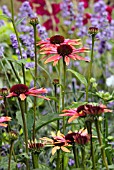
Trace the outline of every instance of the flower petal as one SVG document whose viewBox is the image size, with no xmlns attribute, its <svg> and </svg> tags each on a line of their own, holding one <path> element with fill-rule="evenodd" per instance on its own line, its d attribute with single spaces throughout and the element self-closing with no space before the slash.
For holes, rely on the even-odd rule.
<svg viewBox="0 0 114 170">
<path fill-rule="evenodd" d="M 0 117 L 0 124 L 2 122 L 11 121 L 11 117 L 5 116 L 7 117 L 2 116 L 4 117 Z"/>
<path fill-rule="evenodd" d="M 9 125 L 2 123 L 0 123 L 0 126 L 3 127 L 7 127 Z"/>
<path fill-rule="evenodd" d="M 59 146 L 55 146 L 52 150 L 52 155 L 54 155 L 57 150 L 61 148 Z"/>
<path fill-rule="evenodd" d="M 26 96 L 26 95 L 22 93 L 22 94 L 19 95 L 19 96 L 22 101 L 25 100 Z"/>
<path fill-rule="evenodd" d="M 74 120 L 80 116 L 77 115 L 72 116 L 70 119 L 69 117 L 68 123 L 70 123 Z"/>
<path fill-rule="evenodd" d="M 61 58 L 63 57 L 59 55 L 55 55 L 55 56 L 50 57 L 43 63 L 47 64 L 48 62 L 57 61 Z"/>
<path fill-rule="evenodd" d="M 64 59 L 67 66 L 68 66 L 70 62 L 70 58 L 67 56 L 65 56 L 65 59 Z"/>
<path fill-rule="evenodd" d="M 61 150 L 63 150 L 65 152 L 72 152 L 70 150 L 63 146 L 61 146 Z"/>
</svg>

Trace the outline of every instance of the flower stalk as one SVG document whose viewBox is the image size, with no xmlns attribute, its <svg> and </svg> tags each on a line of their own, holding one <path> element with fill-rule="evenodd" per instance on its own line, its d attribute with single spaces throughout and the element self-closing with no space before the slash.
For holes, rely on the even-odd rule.
<svg viewBox="0 0 114 170">
<path fill-rule="evenodd" d="M 79 165 L 77 157 L 78 153 L 78 151 L 75 145 L 75 143 L 73 143 L 72 146 L 74 158 L 75 163 L 75 167 L 78 168 L 79 168 Z"/>
<path fill-rule="evenodd" d="M 12 169 L 11 168 L 11 161 L 13 149 L 14 143 L 14 141 L 11 142 L 11 143 L 9 155 L 8 168 L 8 170 Z"/>
<path fill-rule="evenodd" d="M 99 144 L 101 149 L 101 153 L 103 161 L 104 167 L 105 165 L 106 170 L 109 170 L 107 161 L 105 151 L 105 147 L 104 149 L 103 144 L 100 130 L 98 118 L 95 119 L 95 124 L 97 132 Z"/>
<path fill-rule="evenodd" d="M 25 148 L 27 156 L 28 154 L 28 133 L 26 121 L 24 110 L 24 106 L 23 103 L 24 105 L 23 100 L 22 102 L 19 98 L 18 100 L 20 105 L 21 113 L 23 124 L 23 130 L 25 138 Z M 26 160 L 26 164 L 27 170 L 29 170 L 29 165 L 28 160 Z"/>
<path fill-rule="evenodd" d="M 94 48 L 95 34 L 93 34 L 92 37 L 92 44 L 91 55 L 91 59 L 89 65 L 88 78 L 88 84 L 86 88 L 86 100 L 88 103 L 88 93 L 90 85 L 90 81 L 92 72 L 92 67 L 94 55 L 93 54 Z"/>
</svg>

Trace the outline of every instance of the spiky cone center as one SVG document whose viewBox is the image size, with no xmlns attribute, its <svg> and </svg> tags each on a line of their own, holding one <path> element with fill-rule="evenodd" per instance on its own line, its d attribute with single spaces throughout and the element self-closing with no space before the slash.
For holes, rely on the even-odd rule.
<svg viewBox="0 0 114 170">
<path fill-rule="evenodd" d="M 39 149 L 44 147 L 44 144 L 40 143 L 29 143 L 28 148 L 33 149 Z"/>
<path fill-rule="evenodd" d="M 71 54 L 73 50 L 71 46 L 66 44 L 63 44 L 57 47 L 57 51 L 59 55 L 64 57 L 70 55 Z"/>
<path fill-rule="evenodd" d="M 74 137 L 76 134 L 77 133 L 73 132 L 71 133 L 70 133 L 65 136 L 65 141 L 66 139 L 67 143 L 71 144 L 74 143 Z"/>
<path fill-rule="evenodd" d="M 52 36 L 50 39 L 50 43 L 53 44 L 60 44 L 64 42 L 64 37 L 60 35 L 54 35 L 56 36 Z"/>
<path fill-rule="evenodd" d="M 92 35 L 96 35 L 98 32 L 99 31 L 97 27 L 90 27 L 88 33 Z"/>
<path fill-rule="evenodd" d="M 2 88 L 1 87 L 0 92 L 2 95 L 2 96 L 6 96 L 8 93 L 8 89 L 6 88 Z"/>
<path fill-rule="evenodd" d="M 88 144 L 87 143 L 89 140 L 87 136 L 82 136 L 82 135 L 77 133 L 74 137 L 74 141 L 79 144 L 82 145 Z"/>
<path fill-rule="evenodd" d="M 55 139 L 54 140 L 54 145 L 57 146 L 64 146 L 65 144 L 65 142 L 59 141 Z"/>
<path fill-rule="evenodd" d="M 23 94 L 24 94 L 29 91 L 28 87 L 26 85 L 22 84 L 17 84 L 13 86 L 12 86 L 10 90 L 11 94 L 12 92 L 18 95 Z"/>
</svg>

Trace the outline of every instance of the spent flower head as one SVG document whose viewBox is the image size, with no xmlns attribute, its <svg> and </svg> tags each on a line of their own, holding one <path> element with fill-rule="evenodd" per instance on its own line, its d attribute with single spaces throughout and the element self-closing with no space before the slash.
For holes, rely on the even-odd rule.
<svg viewBox="0 0 114 170">
<path fill-rule="evenodd" d="M 59 131 L 58 131 L 56 136 L 53 132 L 52 137 L 54 139 L 46 138 L 48 137 L 39 138 L 44 141 L 45 141 L 45 144 L 49 146 L 53 146 L 52 153 L 52 155 L 54 155 L 56 151 L 60 149 L 65 152 L 70 152 L 70 150 L 66 148 L 66 146 L 70 146 L 69 145 L 66 140 L 64 135 Z"/>
</svg>

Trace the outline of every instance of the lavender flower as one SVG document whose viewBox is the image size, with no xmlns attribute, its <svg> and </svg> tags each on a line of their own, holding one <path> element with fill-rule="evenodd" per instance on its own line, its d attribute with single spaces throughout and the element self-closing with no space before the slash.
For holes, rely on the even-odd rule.
<svg viewBox="0 0 114 170">
<path fill-rule="evenodd" d="M 11 14 L 8 9 L 6 5 L 3 5 L 2 8 L 3 14 L 8 15 L 6 16 L 11 17 Z"/>
<path fill-rule="evenodd" d="M 16 35 L 12 33 L 11 35 L 10 33 L 10 38 L 13 48 L 16 49 L 18 48 L 18 44 L 17 40 Z"/>
</svg>

